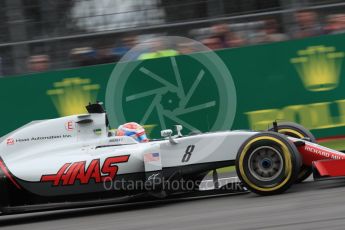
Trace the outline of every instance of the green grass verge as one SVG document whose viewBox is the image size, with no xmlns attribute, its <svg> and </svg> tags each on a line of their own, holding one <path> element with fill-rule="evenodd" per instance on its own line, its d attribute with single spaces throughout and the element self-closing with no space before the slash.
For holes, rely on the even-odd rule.
<svg viewBox="0 0 345 230">
<path fill-rule="evenodd" d="M 218 173 L 225 173 L 234 172 L 235 170 L 235 166 L 228 166 L 230 167 L 226 167 L 218 169 L 217 170 Z M 209 175 L 212 175 L 213 172 L 211 171 L 210 170 Z"/>
<path fill-rule="evenodd" d="M 326 147 L 337 150 L 345 150 L 345 140 L 341 139 L 339 140 L 332 140 L 325 142 L 320 142 L 319 144 Z"/>
</svg>

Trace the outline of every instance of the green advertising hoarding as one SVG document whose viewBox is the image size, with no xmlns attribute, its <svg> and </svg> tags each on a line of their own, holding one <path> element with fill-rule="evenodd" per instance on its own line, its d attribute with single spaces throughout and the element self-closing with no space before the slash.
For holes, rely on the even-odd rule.
<svg viewBox="0 0 345 230">
<path fill-rule="evenodd" d="M 344 41 L 345 35 L 333 35 L 306 39 L 217 51 L 198 53 L 188 56 L 171 57 L 134 62 L 94 66 L 0 79 L 0 98 L 2 107 L 0 130 L 1 136 L 31 121 L 51 118 L 85 112 L 84 105 L 91 101 L 104 101 L 112 128 L 127 121 L 136 121 L 146 125 L 151 137 L 158 137 L 161 129 L 170 128 L 175 124 L 183 124 L 185 133 L 195 130 L 208 131 L 231 129 L 266 129 L 273 120 L 287 120 L 297 122 L 311 129 L 318 138 L 335 137 L 329 142 L 336 142 L 337 148 L 342 148 L 339 144 L 345 134 L 345 87 L 343 66 L 345 47 Z"/>
</svg>

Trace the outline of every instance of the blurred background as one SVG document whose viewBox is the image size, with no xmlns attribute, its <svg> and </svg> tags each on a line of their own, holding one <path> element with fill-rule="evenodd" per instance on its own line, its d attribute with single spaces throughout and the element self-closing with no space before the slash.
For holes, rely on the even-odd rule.
<svg viewBox="0 0 345 230">
<path fill-rule="evenodd" d="M 171 35 L 184 36 L 198 40 L 210 48 L 215 50 L 240 47 L 315 36 L 345 32 L 345 2 L 341 0 L 186 0 L 182 1 L 174 0 L 80 0 L 1 0 L 0 5 L 0 76 L 11 76 L 28 73 L 116 62 L 130 49 L 135 45 L 148 38 L 164 35 Z M 175 44 L 174 51 L 171 55 L 191 53 L 194 48 L 188 44 Z M 132 56 L 132 60 L 153 58 L 153 56 L 141 53 Z"/>
</svg>

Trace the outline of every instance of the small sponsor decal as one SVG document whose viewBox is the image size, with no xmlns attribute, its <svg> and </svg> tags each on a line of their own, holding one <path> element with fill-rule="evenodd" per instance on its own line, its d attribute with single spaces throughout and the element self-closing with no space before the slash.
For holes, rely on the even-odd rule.
<svg viewBox="0 0 345 230">
<path fill-rule="evenodd" d="M 122 142 L 123 140 L 123 138 L 112 138 L 114 139 L 110 139 L 109 142 L 116 143 Z"/>
<path fill-rule="evenodd" d="M 148 153 L 144 155 L 144 162 L 147 162 L 160 161 L 160 157 L 159 153 Z"/>
<path fill-rule="evenodd" d="M 312 145 L 305 145 L 304 147 L 305 151 L 307 151 L 311 153 L 316 154 L 327 159 L 345 159 L 345 155 L 344 155 L 333 150 L 331 150 L 323 149 L 320 145 L 320 147 Z"/>
<path fill-rule="evenodd" d="M 151 175 L 150 175 L 147 180 L 154 180 L 159 177 L 160 174 L 159 173 L 155 173 Z"/>
<path fill-rule="evenodd" d="M 12 138 L 8 138 L 7 141 L 7 145 L 14 145 L 15 144 L 15 140 Z"/>
<path fill-rule="evenodd" d="M 30 138 L 16 138 L 15 142 L 18 143 L 26 142 L 30 141 Z"/>
<path fill-rule="evenodd" d="M 97 135 L 102 135 L 102 129 L 94 129 L 94 133 Z"/>
<path fill-rule="evenodd" d="M 47 140 L 58 139 L 66 138 L 70 138 L 73 136 L 68 134 L 62 134 L 64 135 L 59 135 L 43 136 L 31 137 L 30 141 L 31 140 L 32 141 Z"/>
<path fill-rule="evenodd" d="M 72 138 L 72 135 L 68 134 L 61 134 L 63 135 L 59 135 L 43 136 L 30 137 L 20 138 L 8 138 L 6 142 L 7 142 L 7 145 L 14 145 L 16 143 L 23 143 L 35 141 L 49 140 L 62 139 L 68 138 Z"/>
<path fill-rule="evenodd" d="M 75 127 L 75 123 L 72 121 L 68 121 L 65 123 L 65 127 L 67 131 L 73 131 Z"/>
</svg>

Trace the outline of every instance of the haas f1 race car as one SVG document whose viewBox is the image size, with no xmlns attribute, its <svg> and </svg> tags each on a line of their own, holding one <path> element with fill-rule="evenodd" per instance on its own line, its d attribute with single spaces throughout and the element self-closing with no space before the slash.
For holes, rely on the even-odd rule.
<svg viewBox="0 0 345 230">
<path fill-rule="evenodd" d="M 211 171 L 228 166 L 235 166 L 238 177 L 245 187 L 255 193 L 262 195 L 270 195 L 282 193 L 294 184 L 302 181 L 313 173 L 315 178 L 345 176 L 345 154 L 316 144 L 314 136 L 302 126 L 292 123 L 275 123 L 268 131 L 227 131 L 204 133 L 195 133 L 185 137 L 181 133 L 182 126 L 177 126 L 177 134 L 173 136 L 173 130 L 162 130 L 162 139 L 141 143 L 129 136 L 116 136 L 114 131 L 110 130 L 106 113 L 100 103 L 87 105 L 88 114 L 69 116 L 50 120 L 34 121 L 0 138 L 0 212 L 4 214 L 72 207 L 103 205 L 111 203 L 126 203 L 138 198 L 155 196 L 161 199 L 177 193 L 187 193 L 195 190 L 182 191 L 165 185 L 177 181 L 194 181 L 196 190 L 202 179 Z"/>
</svg>

